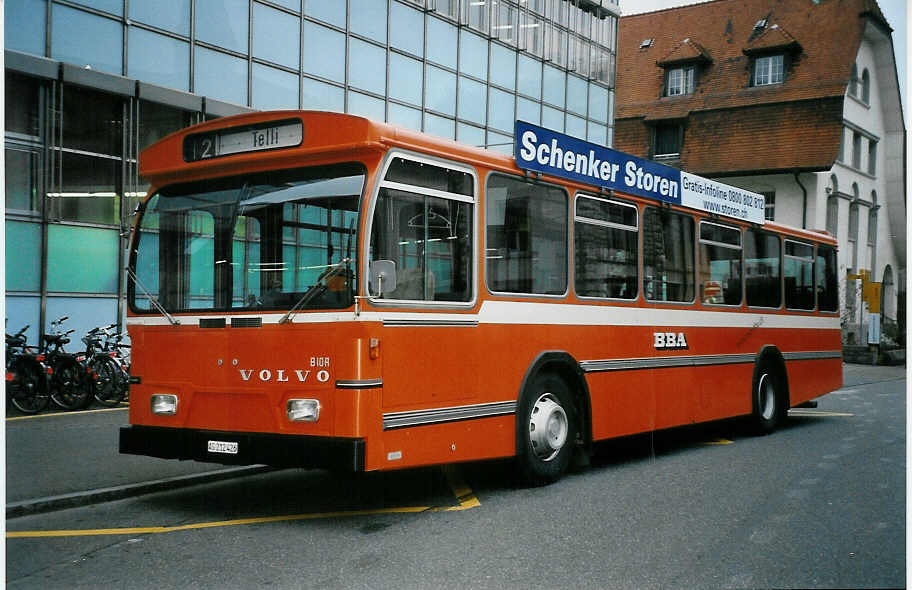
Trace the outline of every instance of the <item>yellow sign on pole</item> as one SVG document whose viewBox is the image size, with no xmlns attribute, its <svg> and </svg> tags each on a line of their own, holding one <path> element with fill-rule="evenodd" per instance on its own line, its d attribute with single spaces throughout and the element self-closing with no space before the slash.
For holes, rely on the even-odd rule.
<svg viewBox="0 0 912 590">
<path fill-rule="evenodd" d="M 880 313 L 881 301 L 882 283 L 878 282 L 868 282 L 864 288 L 863 298 L 868 304 L 868 309 L 870 313 Z"/>
</svg>

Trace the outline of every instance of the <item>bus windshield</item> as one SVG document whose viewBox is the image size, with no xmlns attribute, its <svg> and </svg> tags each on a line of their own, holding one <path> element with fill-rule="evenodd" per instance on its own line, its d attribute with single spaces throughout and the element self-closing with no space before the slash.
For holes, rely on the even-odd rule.
<svg viewBox="0 0 912 590">
<path fill-rule="evenodd" d="M 160 190 L 147 202 L 141 213 L 131 264 L 133 281 L 129 293 L 131 307 L 138 312 L 155 312 L 159 305 L 168 312 L 190 311 L 273 310 L 343 308 L 354 303 L 358 213 L 365 180 L 364 166 L 349 164 L 271 172 L 168 186 Z"/>
</svg>

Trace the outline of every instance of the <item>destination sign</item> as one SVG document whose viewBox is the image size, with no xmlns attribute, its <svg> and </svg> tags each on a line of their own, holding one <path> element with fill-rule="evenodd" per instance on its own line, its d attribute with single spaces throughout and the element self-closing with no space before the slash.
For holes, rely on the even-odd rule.
<svg viewBox="0 0 912 590">
<path fill-rule="evenodd" d="M 196 134 L 186 137 L 184 145 L 184 159 L 189 162 L 203 160 L 222 156 L 281 148 L 296 147 L 303 141 L 303 123 L 299 120 L 287 120 L 237 128 L 226 129 L 205 133 Z"/>
<path fill-rule="evenodd" d="M 707 212 L 760 224 L 764 223 L 764 199 L 762 195 L 683 172 L 675 168 L 644 159 L 521 121 L 515 121 L 515 158 L 517 167 L 565 178 L 584 183 L 693 208 Z"/>
</svg>

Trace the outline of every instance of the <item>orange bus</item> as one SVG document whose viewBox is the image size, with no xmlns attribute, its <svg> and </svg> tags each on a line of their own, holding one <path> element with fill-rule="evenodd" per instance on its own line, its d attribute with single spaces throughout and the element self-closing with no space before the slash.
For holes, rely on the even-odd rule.
<svg viewBox="0 0 912 590">
<path fill-rule="evenodd" d="M 130 246 L 127 325 L 133 348 L 129 424 L 120 430 L 120 453 L 234 464 L 263 464 L 365 471 L 514 457 L 522 479 L 536 485 L 559 479 L 575 453 L 588 453 L 594 441 L 744 415 L 758 432 L 769 433 L 782 423 L 790 408 L 841 387 L 841 351 L 835 240 L 828 234 L 744 219 L 638 195 L 647 183 L 673 200 L 679 187 L 660 181 L 658 163 L 613 166 L 592 150 L 570 158 L 557 142 L 547 144 L 518 129 L 517 153 L 574 170 L 631 182 L 629 192 L 518 167 L 516 158 L 349 115 L 306 110 L 247 114 L 210 121 L 170 135 L 140 154 L 140 173 L 152 186 L 140 207 Z M 705 191 L 726 194 L 717 182 Z"/>
</svg>

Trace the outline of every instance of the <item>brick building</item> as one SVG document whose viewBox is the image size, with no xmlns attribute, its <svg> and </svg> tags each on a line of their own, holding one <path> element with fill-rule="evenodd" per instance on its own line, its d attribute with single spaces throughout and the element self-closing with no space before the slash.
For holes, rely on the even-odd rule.
<svg viewBox="0 0 912 590">
<path fill-rule="evenodd" d="M 904 325 L 906 239 L 905 134 L 890 26 L 874 0 L 719 0 L 621 18 L 619 26 L 615 148 L 763 194 L 768 219 L 801 227 L 826 230 L 838 237 L 840 270 L 846 274 L 868 269 L 873 281 L 883 282 L 882 325 L 884 337 L 897 339 Z M 860 297 L 860 282 L 845 280 L 841 299 L 845 342 L 867 342 L 870 315 Z"/>
</svg>

